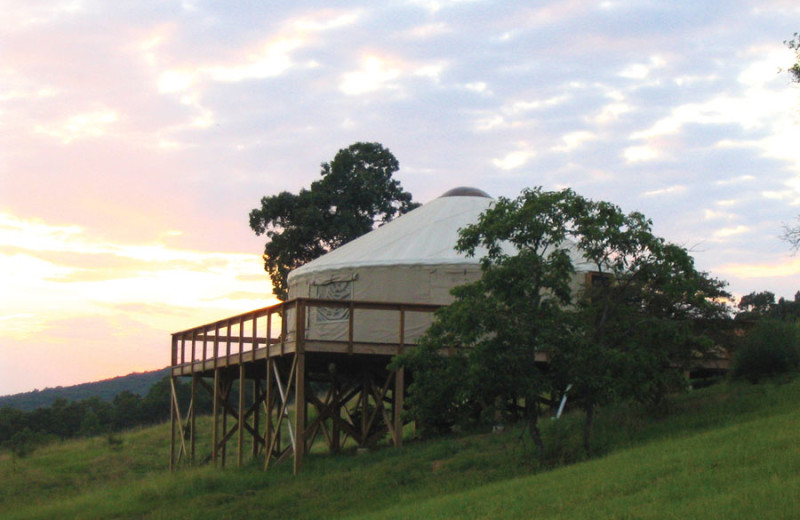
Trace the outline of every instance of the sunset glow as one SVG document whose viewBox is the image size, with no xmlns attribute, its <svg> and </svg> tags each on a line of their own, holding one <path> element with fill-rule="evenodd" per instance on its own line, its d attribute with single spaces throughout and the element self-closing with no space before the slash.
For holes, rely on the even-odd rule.
<svg viewBox="0 0 800 520">
<path fill-rule="evenodd" d="M 798 2 L 763 0 L 756 11 L 748 5 L 702 1 L 671 5 L 575 0 L 530 4 L 477 1 L 347 2 L 321 8 L 299 3 L 134 2 L 2 1 L 0 87 L 0 395 L 101 379 L 168 365 L 171 333 L 274 303 L 261 256 L 265 242 L 248 228 L 248 214 L 264 195 L 297 191 L 319 178 L 320 164 L 356 141 L 379 141 L 393 152 L 402 166 L 396 177 L 418 202 L 427 202 L 454 186 L 476 186 L 494 196 L 515 197 L 524 187 L 571 188 L 589 198 L 607 200 L 652 218 L 656 233 L 691 250 L 699 268 L 725 280 L 736 297 L 762 289 L 789 298 L 800 288 L 800 263 L 779 236 L 800 212 L 800 88 L 783 72 L 795 57 L 782 43 L 800 29 Z"/>
</svg>

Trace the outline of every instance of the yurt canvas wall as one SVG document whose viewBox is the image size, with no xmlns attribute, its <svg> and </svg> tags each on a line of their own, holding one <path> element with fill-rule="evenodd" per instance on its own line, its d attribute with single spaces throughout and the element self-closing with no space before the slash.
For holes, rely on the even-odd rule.
<svg viewBox="0 0 800 520">
<path fill-rule="evenodd" d="M 290 299 L 299 297 L 386 302 L 448 304 L 452 302 L 450 291 L 453 287 L 477 280 L 481 275 L 479 260 L 486 252 L 478 250 L 473 258 L 455 252 L 459 229 L 478 222 L 479 215 L 491 206 L 493 200 L 482 191 L 471 188 L 457 188 L 387 224 L 293 271 L 288 278 Z M 399 338 L 399 317 L 397 312 L 358 310 L 354 315 L 354 341 L 396 343 Z M 313 308 L 308 311 L 306 326 L 307 339 L 348 340 L 349 310 L 341 308 Z M 415 341 L 430 325 L 432 315 L 420 313 L 406 313 L 403 339 L 408 343 Z M 578 274 L 575 281 L 576 286 L 583 281 L 583 274 Z"/>
</svg>

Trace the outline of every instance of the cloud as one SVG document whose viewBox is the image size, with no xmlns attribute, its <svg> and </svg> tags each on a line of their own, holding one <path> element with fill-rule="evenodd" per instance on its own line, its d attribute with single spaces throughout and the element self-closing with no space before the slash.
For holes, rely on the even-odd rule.
<svg viewBox="0 0 800 520">
<path fill-rule="evenodd" d="M 764 279 L 774 277 L 790 277 L 800 274 L 800 259 L 794 258 L 789 258 L 782 261 L 776 262 L 755 264 L 729 263 L 718 266 L 718 272 L 745 279 Z"/>
<path fill-rule="evenodd" d="M 586 131 L 576 131 L 564 135 L 561 139 L 563 143 L 552 148 L 554 151 L 561 152 L 569 152 L 579 147 L 585 142 L 597 139 L 597 135 L 592 132 Z"/>
<path fill-rule="evenodd" d="M 76 114 L 69 117 L 64 121 L 50 125 L 36 125 L 35 132 L 57 138 L 64 144 L 69 144 L 77 140 L 87 139 L 100 137 L 107 134 L 110 126 L 114 123 L 118 121 L 118 115 L 116 111 L 107 109 L 85 113 Z"/>
<path fill-rule="evenodd" d="M 399 86 L 396 81 L 403 74 L 400 66 L 387 59 L 371 55 L 363 58 L 360 69 L 343 74 L 339 88 L 345 95 L 356 96 L 380 90 L 396 90 Z"/>
<path fill-rule="evenodd" d="M 620 76 L 627 79 L 641 80 L 647 78 L 653 70 L 664 67 L 666 65 L 666 61 L 662 58 L 658 56 L 650 57 L 649 63 L 634 63 L 627 66 L 619 73 Z"/>
<path fill-rule="evenodd" d="M 254 307 L 261 307 L 273 300 L 266 274 L 261 274 L 262 292 L 253 291 L 253 282 L 263 263 L 258 255 L 211 253 L 174 249 L 158 244 L 131 244 L 107 242 L 87 235 L 75 226 L 53 226 L 41 221 L 29 221 L 0 214 L 0 270 L 16 274 L 6 282 L 4 289 L 7 299 L 0 303 L 0 316 L 15 315 L 14 327 L 3 327 L 0 336 L 29 337 L 47 327 L 48 320 L 78 316 L 84 313 L 109 314 L 107 310 L 124 308 L 129 312 L 144 305 L 166 309 L 160 313 L 145 312 L 138 316 L 141 321 L 161 330 L 168 331 L 176 326 L 175 316 L 168 310 L 174 308 L 192 309 L 195 317 L 209 317 L 216 313 L 232 314 L 246 311 L 248 303 Z"/>
<path fill-rule="evenodd" d="M 644 192 L 643 195 L 645 197 L 652 197 L 666 195 L 670 195 L 685 192 L 687 188 L 684 186 L 676 185 L 674 186 L 670 186 L 666 188 L 657 189 Z"/>
<path fill-rule="evenodd" d="M 518 150 L 513 151 L 500 158 L 492 159 L 492 163 L 498 168 L 502 170 L 511 170 L 519 168 L 523 166 L 532 158 L 537 154 L 533 151 L 524 147 Z"/>
<path fill-rule="evenodd" d="M 632 163 L 656 160 L 662 157 L 661 152 L 657 149 L 648 145 L 636 146 L 629 147 L 623 150 L 623 156 L 627 162 Z"/>
<path fill-rule="evenodd" d="M 751 231 L 750 227 L 742 225 L 737 225 L 739 226 L 719 229 L 713 233 L 714 238 L 723 239 Z"/>
</svg>

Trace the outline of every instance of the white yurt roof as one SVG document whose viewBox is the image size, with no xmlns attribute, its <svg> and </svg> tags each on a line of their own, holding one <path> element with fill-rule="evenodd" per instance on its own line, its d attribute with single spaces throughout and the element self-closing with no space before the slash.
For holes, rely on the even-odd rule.
<svg viewBox="0 0 800 520">
<path fill-rule="evenodd" d="M 295 277 L 342 268 L 354 268 L 368 266 L 477 264 L 487 251 L 479 249 L 472 258 L 455 251 L 460 229 L 478 222 L 480 214 L 492 205 L 493 199 L 483 191 L 475 188 L 458 187 L 451 190 L 439 197 L 352 241 L 292 271 L 289 275 L 289 280 Z"/>
</svg>

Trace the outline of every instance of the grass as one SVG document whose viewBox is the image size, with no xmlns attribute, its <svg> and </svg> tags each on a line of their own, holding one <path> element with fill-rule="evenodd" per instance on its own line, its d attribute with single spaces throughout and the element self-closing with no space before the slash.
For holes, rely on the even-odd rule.
<svg viewBox="0 0 800 520">
<path fill-rule="evenodd" d="M 17 470 L 13 473 L 9 454 L 0 452 L 0 517 L 6 519 L 39 518 L 281 518 L 500 518 L 792 518 L 800 508 L 800 406 L 800 381 L 781 384 L 724 384 L 676 397 L 668 408 L 656 415 L 632 406 L 608 408 L 598 415 L 595 436 L 598 457 L 586 461 L 581 449 L 580 413 L 543 424 L 551 470 L 537 464 L 530 441 L 516 428 L 501 434 L 480 434 L 409 443 L 401 449 L 383 449 L 367 454 L 314 455 L 307 457 L 302 475 L 291 477 L 291 464 L 283 464 L 264 474 L 257 459 L 240 469 L 186 468 L 172 475 L 166 470 L 169 447 L 169 425 L 123 433 L 121 450 L 112 450 L 105 437 L 53 444 L 17 461 Z"/>
</svg>

